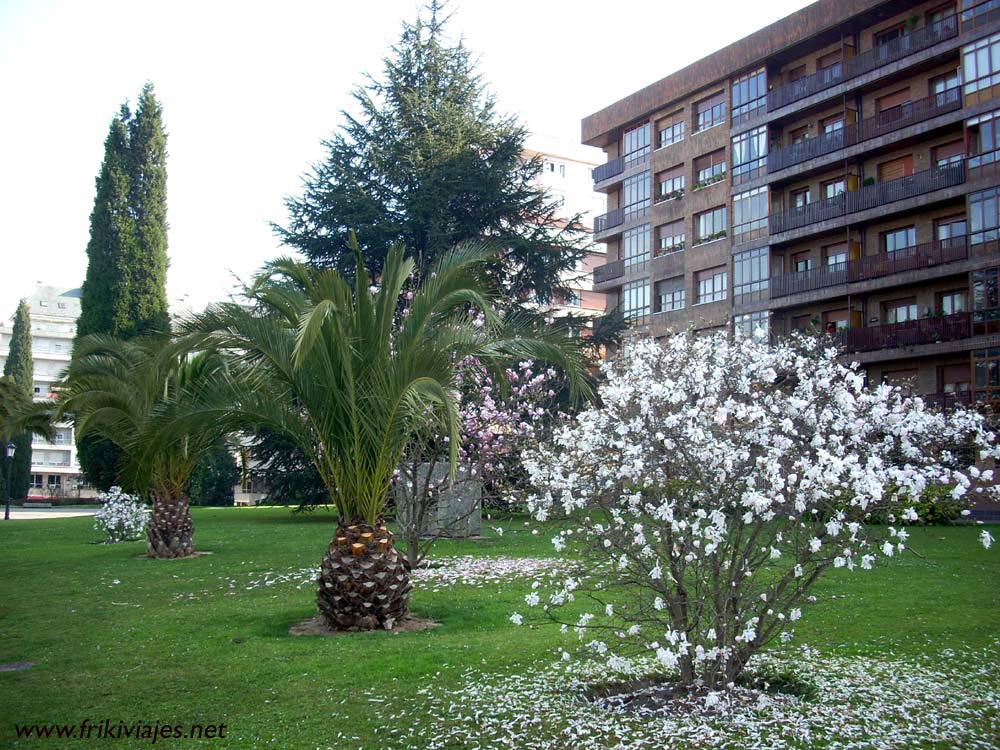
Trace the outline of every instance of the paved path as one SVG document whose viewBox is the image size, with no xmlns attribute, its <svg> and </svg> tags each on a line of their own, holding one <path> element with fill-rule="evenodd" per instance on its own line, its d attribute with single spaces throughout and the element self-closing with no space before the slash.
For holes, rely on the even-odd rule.
<svg viewBox="0 0 1000 750">
<path fill-rule="evenodd" d="M 79 508 L 74 506 L 45 508 L 24 508 L 12 506 L 10 510 L 10 521 L 78 517 L 92 515 L 96 513 L 97 508 Z M 0 507 L 0 512 L 2 512 L 2 507 Z"/>
</svg>

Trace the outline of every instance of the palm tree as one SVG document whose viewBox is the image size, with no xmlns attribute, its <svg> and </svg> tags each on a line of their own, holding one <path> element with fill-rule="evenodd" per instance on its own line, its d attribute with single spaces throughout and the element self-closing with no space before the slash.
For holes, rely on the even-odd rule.
<svg viewBox="0 0 1000 750">
<path fill-rule="evenodd" d="M 410 584 L 408 571 L 382 518 L 393 477 L 413 433 L 431 426 L 450 441 L 450 467 L 454 477 L 460 437 L 457 413 L 456 364 L 470 354 L 497 368 L 512 358 L 543 359 L 564 367 L 574 387 L 581 388 L 583 370 L 574 345 L 562 333 L 531 331 L 515 316 L 502 319 L 493 307 L 497 299 L 485 284 L 484 266 L 495 256 L 484 243 L 470 243 L 450 251 L 417 285 L 410 281 L 416 267 L 399 245 L 390 250 L 377 286 L 372 285 L 353 237 L 356 262 L 354 288 L 335 269 L 318 270 L 288 259 L 277 259 L 246 293 L 256 306 L 216 305 L 184 326 L 192 334 L 191 346 L 228 351 L 240 380 L 231 384 L 227 409 L 205 415 L 216 422 L 225 414 L 237 425 L 271 429 L 290 438 L 316 468 L 340 519 L 322 563 L 316 603 L 331 627 L 346 629 L 389 628 L 406 613 Z"/>
<path fill-rule="evenodd" d="M 202 455 L 215 444 L 222 432 L 210 424 L 179 434 L 168 429 L 193 406 L 221 375 L 222 359 L 209 353 L 190 358 L 165 335 L 127 340 L 103 335 L 91 335 L 78 341 L 59 393 L 59 416 L 72 415 L 79 437 L 94 433 L 120 446 L 124 456 L 120 477 L 124 489 L 152 499 L 152 513 L 147 529 L 147 555 L 156 558 L 178 558 L 194 554 L 194 532 L 186 491 L 188 477 Z"/>
</svg>

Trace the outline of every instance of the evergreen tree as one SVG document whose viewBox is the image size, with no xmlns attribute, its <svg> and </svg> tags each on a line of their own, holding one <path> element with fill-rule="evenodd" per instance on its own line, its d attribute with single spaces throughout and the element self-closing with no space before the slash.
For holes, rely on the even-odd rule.
<svg viewBox="0 0 1000 750">
<path fill-rule="evenodd" d="M 91 218 L 90 239 L 87 247 L 88 267 L 81 298 L 81 313 L 77 326 L 77 337 L 100 332 L 126 339 L 169 328 L 166 289 L 167 251 L 166 192 L 166 136 L 162 123 L 162 108 L 154 96 L 152 83 L 146 83 L 140 95 L 135 113 L 125 104 L 113 119 L 105 143 L 105 156 L 96 184 L 96 196 Z M 117 481 L 121 463 L 121 452 L 103 438 L 91 437 L 80 441 L 78 455 L 84 473 L 95 487 L 106 489 Z"/>
<path fill-rule="evenodd" d="M 526 130 L 515 118 L 498 114 L 493 97 L 483 93 L 483 82 L 465 45 L 447 41 L 439 3 L 435 0 L 414 24 L 404 23 L 399 42 L 384 61 L 383 80 L 371 80 L 352 94 L 361 111 L 359 118 L 343 113 L 346 124 L 327 141 L 328 157 L 306 176 L 303 196 L 285 199 L 290 222 L 274 229 L 283 242 L 300 250 L 314 265 L 335 267 L 344 274 L 353 274 L 354 258 L 347 246 L 348 230 L 355 230 L 370 271 L 379 272 L 392 243 L 402 241 L 422 269 L 458 242 L 476 238 L 494 238 L 505 254 L 492 270 L 511 299 L 548 301 L 563 288 L 561 273 L 576 266 L 585 238 L 577 221 L 558 221 L 559 205 L 532 182 L 543 166 L 539 160 L 523 161 Z"/>
<path fill-rule="evenodd" d="M 29 399 L 33 397 L 33 367 L 30 311 L 27 302 L 22 299 L 15 314 L 11 338 L 3 371 L 3 375 L 13 380 L 17 388 Z M 19 434 L 12 438 L 15 448 L 15 454 L 12 465 L 5 459 L 2 471 L 11 470 L 10 485 L 11 499 L 26 498 L 29 489 L 31 468 L 31 448 L 32 436 L 30 432 Z M 6 490 L 6 475 L 0 473 L 0 477 Z"/>
</svg>

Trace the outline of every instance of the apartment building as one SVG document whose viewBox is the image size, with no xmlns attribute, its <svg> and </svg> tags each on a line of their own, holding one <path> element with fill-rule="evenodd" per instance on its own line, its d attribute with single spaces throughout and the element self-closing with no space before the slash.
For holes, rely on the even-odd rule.
<svg viewBox="0 0 1000 750">
<path fill-rule="evenodd" d="M 80 313 L 80 289 L 65 289 L 40 284 L 27 299 L 30 310 L 34 380 L 33 388 L 36 399 L 52 398 L 52 387 L 62 371 L 69 365 L 76 328 L 76 321 Z M 73 428 L 68 422 L 57 425 L 51 443 L 35 435 L 32 444 L 31 473 L 29 496 L 36 499 L 92 494 L 86 486 L 77 459 Z M 0 323 L 0 369 L 6 360 L 12 332 L 12 321 Z"/>
<path fill-rule="evenodd" d="M 608 161 L 593 171 L 594 188 L 607 194 L 609 211 L 595 220 L 595 240 L 607 244 L 607 263 L 594 269 L 594 289 L 608 293 L 639 331 L 658 337 L 693 325 L 698 330 L 762 326 L 777 336 L 799 329 L 831 332 L 866 370 L 870 382 L 897 382 L 942 404 L 1000 400 L 1000 134 L 1000 0 L 909 1 L 821 0 L 583 119 L 583 142 L 604 149 Z"/>
</svg>

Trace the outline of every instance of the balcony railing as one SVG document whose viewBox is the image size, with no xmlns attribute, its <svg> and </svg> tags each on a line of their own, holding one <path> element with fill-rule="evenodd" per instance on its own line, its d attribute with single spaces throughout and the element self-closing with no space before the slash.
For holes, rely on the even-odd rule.
<svg viewBox="0 0 1000 750">
<path fill-rule="evenodd" d="M 592 176 L 595 184 L 599 183 L 623 173 L 624 171 L 624 158 L 617 158 L 600 165 L 592 170 Z"/>
<path fill-rule="evenodd" d="M 624 273 L 624 260 L 616 260 L 594 268 L 593 275 L 593 282 L 595 285 L 604 283 L 621 277 Z"/>
<path fill-rule="evenodd" d="M 920 395 L 927 407 L 936 408 L 946 412 L 954 409 L 959 406 L 969 407 L 972 403 L 972 392 L 968 390 L 964 391 L 940 392 Z"/>
<path fill-rule="evenodd" d="M 794 102 L 856 77 L 911 54 L 935 45 L 958 34 L 958 16 L 950 15 L 886 43 L 849 58 L 831 67 L 776 88 L 768 94 L 768 111 L 772 112 Z"/>
<path fill-rule="evenodd" d="M 872 139 L 948 112 L 959 110 L 962 106 L 961 87 L 953 87 L 939 94 L 895 107 L 844 128 L 774 150 L 768 154 L 768 172 L 773 173 L 799 163 Z"/>
<path fill-rule="evenodd" d="M 842 330 L 838 334 L 847 352 L 857 352 L 904 347 L 950 341 L 968 338 L 971 330 L 969 313 L 961 313 L 939 317 L 933 317 L 893 324 Z"/>
<path fill-rule="evenodd" d="M 867 185 L 858 190 L 845 192 L 826 200 L 814 202 L 778 213 L 770 218 L 772 235 L 835 218 L 848 214 L 884 205 L 964 183 L 966 178 L 966 164 L 962 162 L 929 169 L 889 181 Z"/>
<path fill-rule="evenodd" d="M 624 208 L 617 208 L 603 215 L 596 217 L 594 221 L 594 233 L 598 234 L 614 227 L 620 225 L 624 222 Z"/>
<path fill-rule="evenodd" d="M 891 253 L 867 256 L 814 270 L 780 275 L 771 279 L 771 297 L 776 298 L 850 282 L 856 282 L 966 259 L 969 255 L 968 238 L 963 236 L 945 240 L 935 241 L 897 250 Z"/>
</svg>

